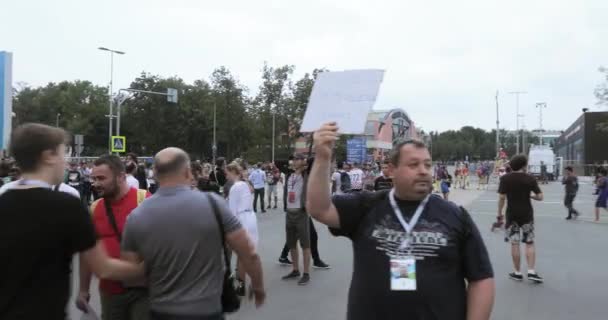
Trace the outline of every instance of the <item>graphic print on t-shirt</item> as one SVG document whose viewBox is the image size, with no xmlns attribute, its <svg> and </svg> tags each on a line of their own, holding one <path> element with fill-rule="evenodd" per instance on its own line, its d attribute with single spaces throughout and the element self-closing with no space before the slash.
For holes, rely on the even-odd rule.
<svg viewBox="0 0 608 320">
<path fill-rule="evenodd" d="M 416 225 L 409 242 L 409 246 L 406 250 L 400 248 L 407 235 L 401 224 L 397 222 L 395 217 L 390 215 L 385 215 L 380 222 L 373 226 L 371 237 L 376 240 L 378 244 L 377 249 L 383 252 L 389 257 L 393 259 L 407 256 L 411 254 L 419 260 L 423 260 L 427 257 L 437 257 L 439 249 L 448 245 L 448 239 L 444 232 L 445 226 L 435 222 L 430 222 L 421 217 Z"/>
</svg>

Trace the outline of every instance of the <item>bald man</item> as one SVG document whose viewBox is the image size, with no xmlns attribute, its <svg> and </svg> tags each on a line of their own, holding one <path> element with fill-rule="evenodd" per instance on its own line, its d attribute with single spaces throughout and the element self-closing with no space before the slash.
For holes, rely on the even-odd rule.
<svg viewBox="0 0 608 320">
<path fill-rule="evenodd" d="M 253 243 L 235 215 L 231 213 L 223 199 L 213 194 L 204 193 L 191 189 L 192 176 L 189 157 L 183 150 L 176 148 L 168 148 L 159 152 L 155 157 L 155 173 L 160 187 L 153 197 L 145 201 L 130 215 L 125 228 L 122 244 L 123 257 L 133 261 L 145 260 L 146 264 L 150 294 L 150 316 L 152 320 L 203 319 L 208 320 L 223 319 L 220 299 L 223 285 L 224 265 L 222 252 L 223 248 L 221 229 L 228 244 L 245 263 L 245 267 L 252 280 L 252 288 L 257 306 L 261 306 L 265 299 L 261 262 Z M 221 228 L 217 221 L 221 221 Z"/>
</svg>

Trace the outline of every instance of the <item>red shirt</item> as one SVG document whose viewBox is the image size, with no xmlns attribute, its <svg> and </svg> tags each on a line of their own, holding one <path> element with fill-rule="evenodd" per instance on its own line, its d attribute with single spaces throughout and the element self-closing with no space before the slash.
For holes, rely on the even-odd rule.
<svg viewBox="0 0 608 320">
<path fill-rule="evenodd" d="M 114 230 L 108 220 L 106 212 L 105 202 L 101 199 L 93 203 L 92 210 L 93 221 L 98 237 L 102 242 L 108 255 L 114 258 L 120 258 L 120 242 Z M 119 200 L 111 204 L 111 208 L 114 215 L 118 231 L 122 234 L 127 217 L 138 205 L 138 191 L 144 192 L 146 190 L 139 190 L 132 187 L 127 194 Z M 99 289 L 104 293 L 114 295 L 124 293 L 125 289 L 121 282 L 102 279 L 100 279 Z M 151 196 L 147 192 L 145 198 Z"/>
</svg>

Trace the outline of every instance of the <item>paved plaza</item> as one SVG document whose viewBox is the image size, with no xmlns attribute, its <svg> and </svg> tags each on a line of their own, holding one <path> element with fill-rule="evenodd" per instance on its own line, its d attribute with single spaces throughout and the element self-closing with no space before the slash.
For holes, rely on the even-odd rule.
<svg viewBox="0 0 608 320">
<path fill-rule="evenodd" d="M 574 205 L 583 215 L 576 221 L 565 221 L 566 211 L 562 203 L 563 189 L 559 182 L 541 186 L 545 194 L 545 202 L 535 202 L 537 246 L 537 270 L 547 281 L 541 285 L 513 282 L 506 277 L 512 269 L 509 245 L 504 242 L 504 234 L 500 232 L 490 233 L 490 226 L 495 220 L 497 203 L 496 186 L 487 191 L 467 190 L 453 190 L 451 200 L 469 209 L 485 240 L 494 266 L 497 288 L 496 302 L 492 319 L 497 320 L 579 320 L 605 320 L 608 316 L 607 308 L 602 304 L 608 301 L 608 274 L 605 270 L 608 265 L 608 214 L 603 214 L 603 223 L 592 223 L 594 198 L 591 184 L 583 184 Z M 299 287 L 296 282 L 285 282 L 279 278 L 289 272 L 290 268 L 277 265 L 276 261 L 284 244 L 284 216 L 282 211 L 274 210 L 259 216 L 260 242 L 259 248 L 263 263 L 268 294 L 267 304 L 256 311 L 251 302 L 245 303 L 242 310 L 227 319 L 270 320 L 298 320 L 303 319 L 344 320 L 345 316 L 347 296 L 352 268 L 352 255 L 350 243 L 345 239 L 332 237 L 325 228 L 317 224 L 321 257 L 332 266 L 332 270 L 313 270 L 309 286 Z M 91 291 L 93 309 L 100 310 L 97 289 L 95 284 Z M 71 319 L 79 319 L 81 313 L 75 309 L 72 298 L 69 307 Z M 77 288 L 77 268 L 75 267 L 73 286 Z M 522 270 L 526 268 L 524 260 Z"/>
</svg>

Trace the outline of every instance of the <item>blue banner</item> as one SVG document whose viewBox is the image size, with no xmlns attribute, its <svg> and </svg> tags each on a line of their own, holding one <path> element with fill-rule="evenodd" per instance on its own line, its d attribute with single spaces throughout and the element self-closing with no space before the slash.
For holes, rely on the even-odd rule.
<svg viewBox="0 0 608 320">
<path fill-rule="evenodd" d="M 366 137 L 355 137 L 347 140 L 347 161 L 352 163 L 356 162 L 360 164 L 365 162 L 367 159 L 367 154 Z"/>
<path fill-rule="evenodd" d="M 8 143 L 10 138 L 12 125 L 12 113 L 13 115 L 12 106 L 12 53 L 3 51 L 0 51 L 0 153 L 8 148 Z"/>
</svg>

